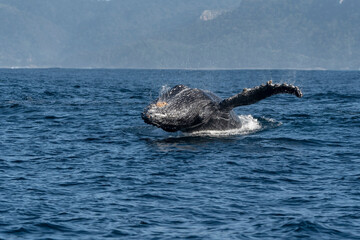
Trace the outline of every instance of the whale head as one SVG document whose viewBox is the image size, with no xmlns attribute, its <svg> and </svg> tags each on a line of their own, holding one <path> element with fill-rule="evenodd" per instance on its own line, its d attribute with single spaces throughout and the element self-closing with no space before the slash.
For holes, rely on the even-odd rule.
<svg viewBox="0 0 360 240">
<path fill-rule="evenodd" d="M 216 104 L 206 92 L 198 89 L 193 89 L 183 85 L 177 85 L 164 93 L 157 99 L 145 108 L 142 117 L 146 123 L 151 124 L 169 132 L 182 131 L 188 131 L 205 123 L 210 117 L 212 113 L 216 108 Z"/>
</svg>

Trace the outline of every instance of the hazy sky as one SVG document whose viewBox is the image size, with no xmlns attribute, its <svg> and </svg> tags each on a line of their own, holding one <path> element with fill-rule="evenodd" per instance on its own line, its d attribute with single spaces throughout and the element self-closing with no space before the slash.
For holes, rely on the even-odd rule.
<svg viewBox="0 0 360 240">
<path fill-rule="evenodd" d="M 279 0 L 196 0 L 173 0 L 125 0 L 119 1 L 97 0 L 31 0 L 0 0 L 0 28 L 1 34 L 0 67 L 18 66 L 23 67 L 105 67 L 136 68 L 314 68 L 337 69 L 359 69 L 359 41 L 360 37 L 358 32 L 360 0 L 307 0 L 301 1 Z"/>
</svg>

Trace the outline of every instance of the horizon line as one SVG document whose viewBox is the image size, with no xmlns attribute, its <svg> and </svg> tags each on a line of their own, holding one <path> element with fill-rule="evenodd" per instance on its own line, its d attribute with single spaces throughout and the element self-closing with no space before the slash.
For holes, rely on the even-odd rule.
<svg viewBox="0 0 360 240">
<path fill-rule="evenodd" d="M 252 70 L 270 70 L 303 71 L 360 71 L 360 69 L 328 69 L 319 67 L 315 68 L 269 68 L 265 67 L 261 68 L 250 68 L 252 67 L 246 68 L 152 68 L 130 67 L 69 67 L 47 66 L 42 67 L 40 66 L 0 66 L 0 69 L 6 69 L 10 70 L 23 69 L 21 70 L 30 69 L 67 69 L 90 70 L 102 70 L 100 69 L 107 70 L 173 70 L 196 71 L 229 71 Z"/>
</svg>

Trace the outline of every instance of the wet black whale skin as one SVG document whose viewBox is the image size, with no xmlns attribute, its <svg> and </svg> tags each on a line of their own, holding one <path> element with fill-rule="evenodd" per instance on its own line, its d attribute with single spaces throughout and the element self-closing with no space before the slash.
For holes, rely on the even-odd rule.
<svg viewBox="0 0 360 240">
<path fill-rule="evenodd" d="M 170 132 L 182 131 L 187 132 L 211 130 L 227 130 L 241 127 L 241 122 L 238 117 L 232 109 L 239 106 L 249 105 L 276 94 L 292 94 L 298 97 L 302 97 L 302 93 L 298 87 L 286 84 L 274 84 L 270 81 L 265 84 L 252 88 L 243 90 L 242 92 L 224 100 L 212 93 L 208 91 L 195 88 L 190 88 L 183 85 L 178 85 L 172 88 L 163 94 L 152 103 L 145 108 L 142 114 L 143 120 L 147 123 L 163 129 L 164 130 Z"/>
</svg>

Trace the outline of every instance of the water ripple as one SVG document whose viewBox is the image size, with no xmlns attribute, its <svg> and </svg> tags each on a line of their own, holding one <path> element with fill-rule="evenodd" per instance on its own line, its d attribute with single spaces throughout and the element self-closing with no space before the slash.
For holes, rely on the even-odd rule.
<svg viewBox="0 0 360 240">
<path fill-rule="evenodd" d="M 357 72 L 301 71 L 258 70 L 252 71 L 118 70 L 34 69 L 0 70 L 7 78 L 1 78 L 0 119 L 0 239 L 188 239 L 360 239 L 359 138 L 359 84 Z M 286 78 L 293 75 L 305 94 L 301 100 L 287 96 L 275 96 L 256 104 L 235 109 L 244 122 L 245 130 L 232 134 L 216 134 L 190 135 L 179 133 L 168 133 L 144 123 L 139 115 L 143 109 L 158 93 L 163 85 L 173 86 L 180 83 L 213 91 L 226 98 L 245 88 L 261 84 L 261 80 L 270 76 L 273 80 Z M 330 79 L 342 79 L 341 84 Z"/>
</svg>

